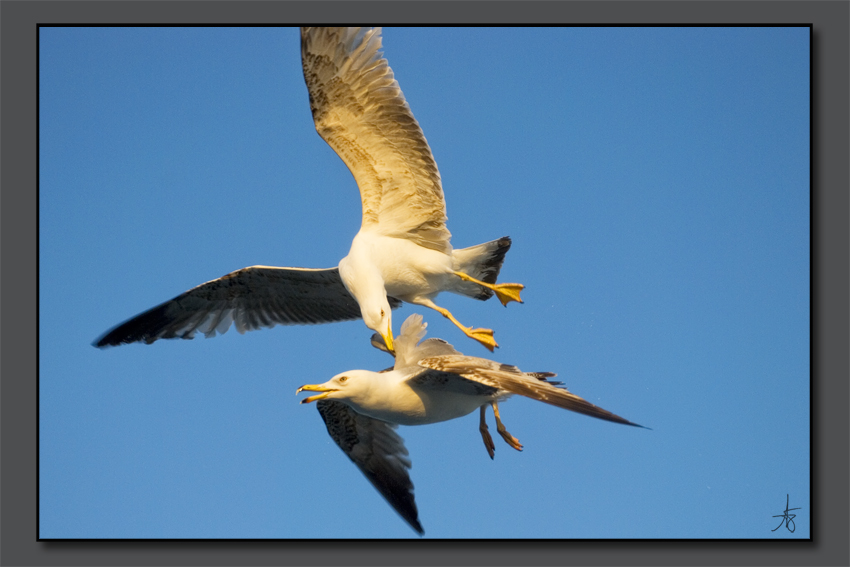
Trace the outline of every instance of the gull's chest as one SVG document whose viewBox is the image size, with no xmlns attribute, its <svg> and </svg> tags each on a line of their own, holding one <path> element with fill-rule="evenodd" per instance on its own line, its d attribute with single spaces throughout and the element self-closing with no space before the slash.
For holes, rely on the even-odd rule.
<svg viewBox="0 0 850 567">
<path fill-rule="evenodd" d="M 441 252 L 424 248 L 404 239 L 384 237 L 379 244 L 372 248 L 372 260 L 380 271 L 388 295 L 401 298 L 413 294 L 421 295 L 444 288 L 444 279 L 451 277 L 452 271 L 451 257 Z"/>
</svg>

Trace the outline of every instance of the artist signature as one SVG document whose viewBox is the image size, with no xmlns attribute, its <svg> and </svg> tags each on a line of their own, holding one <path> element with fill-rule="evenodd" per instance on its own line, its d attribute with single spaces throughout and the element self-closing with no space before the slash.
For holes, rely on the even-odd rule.
<svg viewBox="0 0 850 567">
<path fill-rule="evenodd" d="M 793 533 L 796 528 L 794 521 L 793 521 L 796 516 L 795 514 L 788 514 L 792 510 L 798 510 L 802 508 L 794 508 L 790 509 L 788 508 L 789 502 L 789 497 L 790 496 L 786 495 L 786 508 L 783 514 L 777 515 L 772 516 L 775 517 L 781 517 L 783 518 L 778 527 L 771 531 L 775 532 L 775 531 L 782 527 L 783 522 L 789 531 Z"/>
</svg>

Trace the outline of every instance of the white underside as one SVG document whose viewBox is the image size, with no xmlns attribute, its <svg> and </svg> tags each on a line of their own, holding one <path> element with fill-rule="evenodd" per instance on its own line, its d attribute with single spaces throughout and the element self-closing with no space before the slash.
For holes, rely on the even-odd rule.
<svg viewBox="0 0 850 567">
<path fill-rule="evenodd" d="M 373 395 L 358 400 L 348 399 L 344 401 L 350 405 L 359 413 L 381 420 L 402 425 L 422 425 L 446 421 L 467 415 L 492 400 L 491 396 L 455 392 L 450 390 L 431 388 L 419 388 L 405 379 L 396 371 L 375 375 L 375 380 L 380 382 L 380 386 L 374 389 Z"/>
<path fill-rule="evenodd" d="M 415 304 L 420 299 L 431 299 L 441 291 L 451 289 L 457 279 L 454 272 L 452 255 L 423 247 L 407 239 L 384 236 L 374 232 L 361 230 L 355 237 L 348 255 L 339 264 L 341 276 L 349 291 L 357 297 L 357 284 L 352 280 L 371 270 L 376 270 L 382 281 L 387 295 Z"/>
</svg>

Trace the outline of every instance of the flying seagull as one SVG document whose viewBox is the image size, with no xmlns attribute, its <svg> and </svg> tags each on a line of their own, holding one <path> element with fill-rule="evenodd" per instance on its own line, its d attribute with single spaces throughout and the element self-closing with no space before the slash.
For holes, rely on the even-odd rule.
<svg viewBox="0 0 850 567">
<path fill-rule="evenodd" d="M 440 176 L 429 146 L 402 93 L 381 50 L 380 28 L 301 28 L 302 65 L 316 130 L 347 165 L 360 189 L 363 221 L 347 255 L 332 269 L 250 266 L 200 285 L 109 330 L 93 343 L 99 347 L 172 338 L 192 339 L 198 331 L 209 337 L 227 331 L 233 322 L 240 333 L 278 324 L 314 324 L 363 318 L 368 328 L 378 332 L 393 351 L 391 311 L 406 302 L 433 308 L 457 325 L 463 332 L 492 351 L 497 345 L 491 329 L 465 327 L 448 311 L 432 301 L 442 290 L 485 301 L 495 293 L 503 305 L 520 299 L 521 284 L 495 284 L 511 240 L 507 237 L 456 251 L 451 246 Z"/>
<path fill-rule="evenodd" d="M 492 406 L 498 432 L 508 445 L 517 450 L 523 450 L 520 442 L 508 432 L 500 418 L 498 402 L 516 394 L 597 418 L 627 425 L 643 427 L 596 406 L 569 392 L 558 382 L 549 381 L 555 374 L 548 372 L 525 373 L 516 367 L 481 358 L 464 356 L 443 339 L 431 338 L 421 342 L 427 325 L 419 314 L 412 314 L 404 323 L 395 341 L 395 366 L 380 372 L 353 370 L 339 374 L 323 384 L 301 386 L 296 392 L 308 391 L 321 393 L 300 400 L 302 404 L 315 401 L 331 437 L 389 503 L 418 533 L 422 534 L 409 473 L 411 462 L 401 437 L 394 431 L 397 425 L 423 425 L 462 417 L 478 409 L 480 413 L 479 430 L 490 459 L 494 457 L 495 447 L 485 420 L 486 407 Z M 386 351 L 381 337 L 376 335 L 372 341 L 374 346 Z"/>
</svg>

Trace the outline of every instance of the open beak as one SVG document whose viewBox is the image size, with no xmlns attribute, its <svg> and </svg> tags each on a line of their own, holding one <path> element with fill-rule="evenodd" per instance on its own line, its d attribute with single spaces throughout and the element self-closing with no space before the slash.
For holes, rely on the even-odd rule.
<svg viewBox="0 0 850 567">
<path fill-rule="evenodd" d="M 303 385 L 296 390 L 296 394 L 297 394 L 303 391 L 312 391 L 321 392 L 323 393 L 302 399 L 300 403 L 303 404 L 310 403 L 327 397 L 332 392 L 338 390 L 321 385 Z"/>
</svg>

